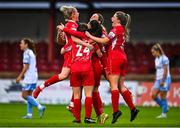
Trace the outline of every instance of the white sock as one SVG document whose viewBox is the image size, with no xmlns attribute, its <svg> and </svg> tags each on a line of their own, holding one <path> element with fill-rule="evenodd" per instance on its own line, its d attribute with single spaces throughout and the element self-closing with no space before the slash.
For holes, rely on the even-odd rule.
<svg viewBox="0 0 180 128">
<path fill-rule="evenodd" d="M 162 113 L 162 116 L 167 116 L 166 113 Z"/>
<path fill-rule="evenodd" d="M 74 107 L 74 102 L 71 101 L 69 105 L 70 107 Z"/>
<path fill-rule="evenodd" d="M 40 103 L 37 107 L 38 109 L 42 109 L 42 105 Z"/>
<path fill-rule="evenodd" d="M 32 117 L 32 113 L 27 113 L 27 117 L 28 116 Z"/>
</svg>

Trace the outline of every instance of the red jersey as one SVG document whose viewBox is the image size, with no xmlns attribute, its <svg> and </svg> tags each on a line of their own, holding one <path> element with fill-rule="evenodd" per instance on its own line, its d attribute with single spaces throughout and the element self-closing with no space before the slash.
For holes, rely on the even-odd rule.
<svg viewBox="0 0 180 128">
<path fill-rule="evenodd" d="M 71 51 L 67 52 L 65 52 L 64 57 L 64 63 L 63 67 L 70 67 L 71 65 L 71 57 L 72 59 Z M 75 21 L 69 20 L 66 24 L 65 26 L 69 29 L 74 30 L 76 30 L 78 26 L 78 25 Z M 64 49 L 65 49 L 72 45 L 73 43 L 72 38 L 71 40 L 71 35 L 67 33 L 65 35 L 66 43 L 64 47 Z"/>
<path fill-rule="evenodd" d="M 78 37 L 82 39 L 85 39 L 86 42 L 87 40 L 87 38 L 84 32 L 82 32 L 71 30 L 67 28 L 63 28 L 65 29 L 63 31 L 72 35 Z M 92 61 L 94 62 L 95 61 L 99 61 L 99 58 L 95 52 L 93 52 L 92 57 Z M 94 45 L 94 51 L 97 51 L 99 48 L 98 44 L 94 43 L 93 47 Z M 91 44 L 91 41 L 93 44 L 93 41 L 89 39 L 88 40 Z"/>
<path fill-rule="evenodd" d="M 110 45 L 108 47 L 108 57 L 109 55 L 113 58 L 118 58 L 119 56 L 118 57 L 117 53 L 119 54 L 121 53 L 122 55 L 126 53 L 124 51 L 125 35 L 125 31 L 123 26 L 119 25 L 117 26 L 116 26 L 112 29 L 108 35 L 108 37 L 111 41 Z"/>
<path fill-rule="evenodd" d="M 65 26 L 67 28 L 71 30 L 77 30 L 78 26 L 78 25 L 75 21 L 69 20 L 68 21 Z M 67 33 L 65 35 L 66 41 L 66 45 L 63 47 L 69 47 L 67 46 L 72 45 L 73 41 L 72 42 L 71 35 Z"/>
<path fill-rule="evenodd" d="M 72 45 L 72 59 L 71 72 L 77 72 L 90 71 L 92 70 L 92 66 L 91 61 L 92 51 L 90 51 L 87 47 L 80 45 L 77 44 L 73 42 Z M 84 42 L 87 42 L 88 39 L 83 32 L 72 31 L 67 29 L 64 29 L 65 32 L 68 32 L 73 35 L 76 36 L 77 33 L 80 33 L 78 34 Z"/>
</svg>

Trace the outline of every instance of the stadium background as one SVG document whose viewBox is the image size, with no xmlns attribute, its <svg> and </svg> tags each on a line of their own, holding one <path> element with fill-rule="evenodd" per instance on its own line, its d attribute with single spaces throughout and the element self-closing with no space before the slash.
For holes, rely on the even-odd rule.
<svg viewBox="0 0 180 128">
<path fill-rule="evenodd" d="M 180 103 L 180 31 L 179 33 L 180 25 L 180 2 L 174 0 L 170 2 L 165 0 L 163 1 L 159 0 L 145 1 L 139 0 L 138 2 L 129 0 L 110 2 L 107 0 L 76 1 L 42 0 L 27 0 L 25 1 L 21 0 L 17 1 L 1 0 L 0 3 L 0 103 L 2 106 L 8 104 L 14 106 L 14 103 L 23 103 L 24 101 L 21 97 L 21 86 L 15 83 L 15 79 L 22 67 L 22 53 L 19 48 L 19 40 L 24 37 L 29 37 L 33 39 L 37 42 L 37 64 L 39 75 L 39 79 L 38 84 L 42 83 L 43 80 L 46 79 L 55 73 L 60 73 L 63 62 L 63 56 L 59 55 L 59 51 L 62 46 L 56 43 L 56 27 L 59 23 L 64 22 L 63 16 L 59 11 L 59 7 L 63 5 L 71 5 L 76 6 L 80 14 L 80 22 L 88 22 L 91 15 L 95 12 L 99 12 L 103 14 L 105 20 L 104 25 L 107 29 L 109 31 L 111 27 L 111 17 L 115 11 L 120 10 L 124 11 L 130 14 L 132 18 L 131 31 L 131 40 L 126 44 L 125 49 L 128 56 L 128 60 L 129 62 L 127 72 L 127 79 L 126 83 L 133 93 L 134 103 L 139 106 L 155 106 L 154 102 L 151 100 L 150 93 L 153 83 L 155 74 L 154 63 L 154 59 L 151 54 L 150 49 L 155 42 L 161 43 L 166 54 L 170 60 L 172 79 L 171 89 L 168 95 L 169 105 L 179 111 Z M 48 104 L 66 104 L 70 101 L 71 91 L 68 80 L 56 84 L 45 90 L 38 99 L 41 103 Z M 100 92 L 105 105 L 110 105 L 110 100 L 109 86 L 102 76 L 102 78 Z M 1 119 L 0 126 L 6 126 Z M 122 97 L 120 100 L 120 104 L 124 104 Z M 178 122 L 174 124 L 179 127 L 180 123 Z M 3 113 L 0 109 L 0 116 Z"/>
</svg>

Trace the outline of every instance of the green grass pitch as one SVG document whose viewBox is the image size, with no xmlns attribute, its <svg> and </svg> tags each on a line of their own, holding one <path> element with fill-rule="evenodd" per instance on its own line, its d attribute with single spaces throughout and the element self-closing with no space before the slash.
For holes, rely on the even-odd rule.
<svg viewBox="0 0 180 128">
<path fill-rule="evenodd" d="M 33 109 L 33 119 L 21 119 L 22 116 L 25 115 L 26 111 L 26 105 L 24 104 L 0 104 L 0 126 L 3 127 L 56 127 L 107 127 L 158 127 L 180 127 L 180 108 L 170 108 L 167 119 L 156 119 L 155 117 L 161 113 L 161 111 L 159 107 L 139 107 L 137 108 L 141 111 L 140 112 L 137 118 L 132 122 L 128 121 L 130 120 L 130 113 L 128 107 L 124 106 L 119 107 L 123 114 L 115 124 L 111 124 L 112 116 L 112 110 L 111 106 L 106 106 L 104 107 L 104 111 L 109 114 L 109 118 L 105 124 L 84 124 L 83 120 L 84 116 L 84 109 L 82 109 L 82 123 L 80 124 L 73 124 L 72 122 L 73 118 L 71 114 L 66 110 L 66 106 L 64 105 L 46 105 L 46 110 L 44 115 L 42 119 L 38 119 L 38 113 L 37 109 Z M 95 114 L 93 110 L 93 114 L 92 117 L 95 118 Z"/>
</svg>

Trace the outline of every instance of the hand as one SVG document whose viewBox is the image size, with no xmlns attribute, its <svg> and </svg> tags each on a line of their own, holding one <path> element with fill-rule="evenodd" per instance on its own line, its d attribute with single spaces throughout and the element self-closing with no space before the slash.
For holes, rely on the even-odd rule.
<svg viewBox="0 0 180 128">
<path fill-rule="evenodd" d="M 164 81 L 161 81 L 160 84 L 160 86 L 164 86 Z"/>
<path fill-rule="evenodd" d="M 86 30 L 85 35 L 90 38 L 91 34 L 87 31 Z"/>
<path fill-rule="evenodd" d="M 90 48 L 88 49 L 93 50 L 94 49 L 93 45 L 89 44 L 87 44 L 87 48 Z"/>
<path fill-rule="evenodd" d="M 63 31 L 64 27 L 64 26 L 61 22 L 61 24 L 57 26 L 57 29 Z"/>
<path fill-rule="evenodd" d="M 66 38 L 65 37 L 64 32 L 60 30 L 59 32 L 58 30 L 59 37 L 62 39 Z"/>
<path fill-rule="evenodd" d="M 16 79 L 16 83 L 19 83 L 21 81 L 21 77 L 19 75 Z"/>
</svg>

